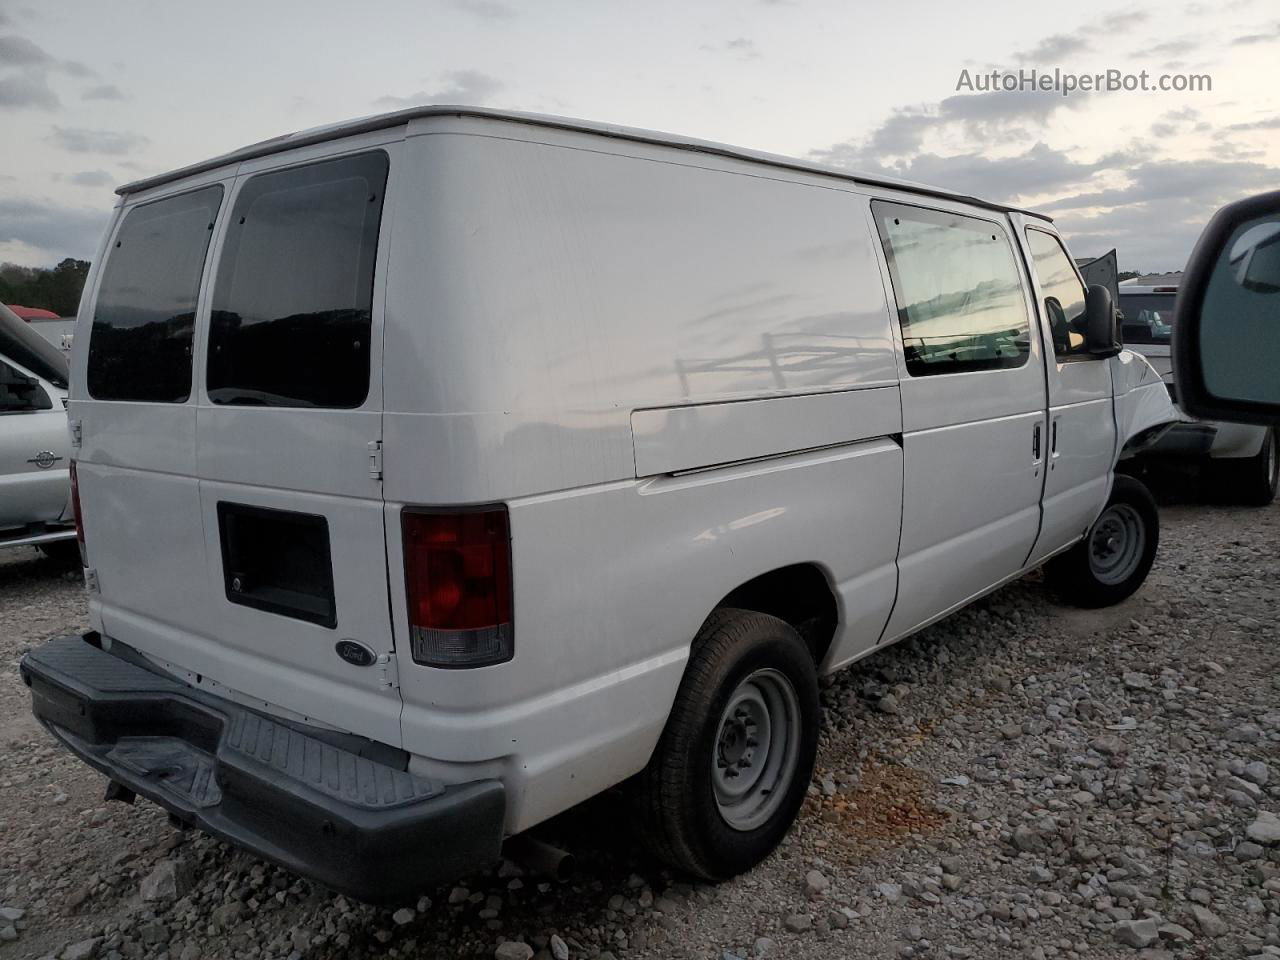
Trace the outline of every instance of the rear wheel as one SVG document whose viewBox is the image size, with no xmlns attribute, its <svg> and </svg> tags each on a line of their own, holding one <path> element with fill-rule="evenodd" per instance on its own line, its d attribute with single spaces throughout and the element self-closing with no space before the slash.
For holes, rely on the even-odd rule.
<svg viewBox="0 0 1280 960">
<path fill-rule="evenodd" d="M 1276 430 L 1272 428 L 1267 430 L 1261 449 L 1255 456 L 1236 460 L 1222 460 L 1213 462 L 1215 485 L 1222 498 L 1234 503 L 1255 506 L 1266 506 L 1272 503 L 1280 486 L 1280 452 L 1277 448 Z"/>
<path fill-rule="evenodd" d="M 658 855 L 673 866 L 709 880 L 722 879 L 751 868 L 770 853 L 789 829 L 805 796 L 815 761 L 820 712 L 816 671 L 811 655 L 797 632 L 782 620 L 753 611 L 722 609 L 711 614 L 696 638 L 672 711 L 654 755 L 640 779 L 638 801 Z"/>
<path fill-rule="evenodd" d="M 1063 599 L 1077 606 L 1088 607 L 1108 606 L 1126 599 L 1143 584 L 1154 561 L 1159 539 L 1159 516 L 1154 500 L 1142 482 L 1128 476 L 1116 475 L 1110 499 L 1081 542 L 1049 562 L 1046 567 L 1046 579 Z"/>
</svg>

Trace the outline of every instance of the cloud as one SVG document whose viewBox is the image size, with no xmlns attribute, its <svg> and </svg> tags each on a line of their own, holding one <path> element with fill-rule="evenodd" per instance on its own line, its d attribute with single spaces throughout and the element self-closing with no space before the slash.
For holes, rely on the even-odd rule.
<svg viewBox="0 0 1280 960">
<path fill-rule="evenodd" d="M 1120 12 L 1104 17 L 1093 32 L 1107 33 L 1124 28 L 1130 28 L 1149 20 L 1151 16 L 1149 11 L 1135 9 Z"/>
<path fill-rule="evenodd" d="M 45 69 L 59 71 L 75 77 L 90 77 L 96 75 L 94 71 L 79 61 L 59 61 L 42 48 L 27 38 L 17 35 L 0 36 L 0 65 L 34 69 Z"/>
<path fill-rule="evenodd" d="M 888 119 L 861 142 L 850 141 L 812 152 L 813 156 L 825 162 L 854 168 L 878 165 L 887 157 L 900 157 L 918 152 L 928 134 L 937 131 L 950 131 L 987 143 L 1019 139 L 1026 136 L 1025 126 L 1042 127 L 1056 110 L 1078 108 L 1089 100 L 1086 96 L 1065 97 L 1044 91 L 998 91 L 990 93 L 954 95 L 935 105 L 902 108 L 891 113 Z"/>
<path fill-rule="evenodd" d="M 52 56 L 28 39 L 15 35 L 0 37 L 0 64 L 17 67 L 42 67 L 54 65 L 55 61 Z"/>
<path fill-rule="evenodd" d="M 515 9 L 497 0 L 451 0 L 454 8 L 484 19 L 493 20 L 503 20 L 513 18 L 516 14 Z"/>
<path fill-rule="evenodd" d="M 117 101 L 126 99 L 123 93 L 115 84 L 105 84 L 90 88 L 82 94 L 82 99 L 87 100 L 106 100 Z"/>
<path fill-rule="evenodd" d="M 18 199 L 0 199 L 0 244 L 15 243 L 49 252 L 51 260 L 59 260 L 67 256 L 87 258 L 92 256 L 109 216 L 109 211 L 70 208 Z"/>
<path fill-rule="evenodd" d="M 1056 34 L 1043 39 L 1034 47 L 1029 50 L 1014 54 L 1014 60 L 1025 63 L 1053 64 L 1073 55 L 1088 52 L 1091 48 L 1089 41 L 1081 34 Z"/>
<path fill-rule="evenodd" d="M 97 76 L 97 72 L 81 62 L 72 60 L 67 60 L 60 63 L 59 68 L 64 72 L 71 76 L 78 78 L 91 78 Z"/>
<path fill-rule="evenodd" d="M 1266 119 L 1256 121 L 1235 123 L 1230 125 L 1228 129 L 1245 131 L 1254 130 L 1280 130 L 1280 114 Z"/>
<path fill-rule="evenodd" d="M 146 138 L 136 134 L 122 131 L 98 131 L 81 128 L 69 128 L 54 126 L 53 132 L 47 139 L 51 144 L 69 152 L 78 153 L 91 153 L 112 156 L 124 155 L 136 151 L 148 142 Z"/>
<path fill-rule="evenodd" d="M 1268 43 L 1280 39 L 1280 23 L 1251 34 L 1239 36 L 1229 42 L 1234 46 L 1247 46 Z"/>
<path fill-rule="evenodd" d="M 1186 37 L 1160 43 L 1135 51 L 1132 56 L 1136 58 L 1147 57 L 1181 57 L 1198 49 L 1201 45 L 1201 39 L 1192 37 Z"/>
<path fill-rule="evenodd" d="M 80 186 L 99 188 L 112 186 L 115 182 L 115 178 L 105 171 L 99 169 L 90 171 L 84 171 L 73 174 L 67 178 L 70 183 Z"/>
<path fill-rule="evenodd" d="M 1224 203 L 1269 188 L 1280 178 L 1280 170 L 1264 162 L 1212 159 L 1150 161 L 1124 167 L 1125 185 L 1063 197 L 1042 205 L 1053 216 L 1079 255 L 1117 247 L 1122 270 L 1132 268 L 1170 270 L 1181 268 L 1202 229 L 1214 211 Z"/>
<path fill-rule="evenodd" d="M 46 78 L 42 72 L 32 71 L 28 73 L 21 72 L 0 78 L 0 109 L 41 108 L 47 110 L 56 110 L 61 106 L 57 96 L 49 86 Z"/>
<path fill-rule="evenodd" d="M 737 56 L 744 60 L 752 60 L 762 57 L 753 40 L 743 37 L 739 37 L 717 44 L 702 44 L 700 50 L 716 53 L 724 53 Z"/>
<path fill-rule="evenodd" d="M 885 170 L 887 174 L 923 183 L 934 183 L 974 196 L 1012 202 L 1021 197 L 1051 193 L 1088 180 L 1098 172 L 1114 164 L 1115 158 L 1109 157 L 1090 162 L 1074 160 L 1070 152 L 1053 149 L 1041 141 L 1023 152 L 1007 157 L 991 157 L 983 152 L 973 152 L 943 157 L 933 154 L 920 154 L 903 163 Z"/>
<path fill-rule="evenodd" d="M 422 90 L 404 97 L 388 95 L 377 99 L 374 104 L 395 108 L 403 108 L 433 103 L 479 105 L 489 100 L 503 88 L 503 83 L 496 78 L 475 70 L 465 69 L 445 73 L 442 78 L 445 85 L 433 91 Z"/>
</svg>

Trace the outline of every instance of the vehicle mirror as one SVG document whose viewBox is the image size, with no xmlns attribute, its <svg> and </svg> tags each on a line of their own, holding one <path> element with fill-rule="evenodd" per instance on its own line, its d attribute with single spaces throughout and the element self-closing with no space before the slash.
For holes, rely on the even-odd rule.
<svg viewBox="0 0 1280 960">
<path fill-rule="evenodd" d="M 1220 209 L 1209 222 L 1192 252 L 1176 301 L 1173 352 L 1180 405 L 1193 416 L 1238 422 L 1268 424 L 1280 422 L 1280 281 L 1280 190 L 1235 202 Z"/>
<path fill-rule="evenodd" d="M 1116 312 L 1111 293 L 1107 286 L 1099 284 L 1092 284 L 1087 287 L 1085 306 L 1085 334 L 1087 353 L 1096 358 L 1103 358 L 1117 355 L 1122 348 L 1117 332 Z"/>
</svg>

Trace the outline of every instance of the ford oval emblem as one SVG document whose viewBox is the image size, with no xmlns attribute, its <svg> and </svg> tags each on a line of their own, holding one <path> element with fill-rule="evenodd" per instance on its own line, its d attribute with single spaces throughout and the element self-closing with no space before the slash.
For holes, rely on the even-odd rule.
<svg viewBox="0 0 1280 960">
<path fill-rule="evenodd" d="M 364 667 L 373 665 L 377 658 L 373 650 L 364 644 L 352 639 L 342 639 L 336 643 L 335 649 L 340 658 L 346 662 L 355 666 Z"/>
<path fill-rule="evenodd" d="M 62 457 L 56 455 L 53 451 L 46 450 L 40 452 L 34 457 L 26 461 L 35 465 L 40 469 L 44 470 L 53 467 L 55 463 L 62 460 Z"/>
</svg>

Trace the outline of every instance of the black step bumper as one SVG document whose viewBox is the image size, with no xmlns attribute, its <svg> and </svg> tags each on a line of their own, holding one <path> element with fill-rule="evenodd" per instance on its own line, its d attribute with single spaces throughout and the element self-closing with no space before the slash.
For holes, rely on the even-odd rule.
<svg viewBox="0 0 1280 960">
<path fill-rule="evenodd" d="M 32 691 L 34 715 L 68 748 L 118 784 L 161 805 L 183 821 L 329 887 L 368 902 L 385 903 L 412 897 L 425 887 L 449 881 L 500 856 L 505 804 L 502 784 L 494 779 L 450 786 L 415 775 L 386 760 L 397 752 L 365 740 L 373 750 L 353 747 L 354 737 L 335 745 L 333 734 L 272 719 L 174 680 L 118 644 L 106 652 L 93 635 L 58 638 L 24 656 L 20 674 Z"/>
</svg>

